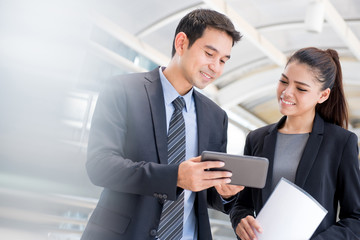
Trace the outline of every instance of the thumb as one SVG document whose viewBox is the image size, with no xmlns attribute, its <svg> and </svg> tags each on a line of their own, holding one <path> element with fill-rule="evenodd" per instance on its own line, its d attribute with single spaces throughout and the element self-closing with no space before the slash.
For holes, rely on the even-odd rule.
<svg viewBox="0 0 360 240">
<path fill-rule="evenodd" d="M 198 156 L 196 157 L 189 159 L 194 162 L 201 162 L 201 156 Z"/>
</svg>

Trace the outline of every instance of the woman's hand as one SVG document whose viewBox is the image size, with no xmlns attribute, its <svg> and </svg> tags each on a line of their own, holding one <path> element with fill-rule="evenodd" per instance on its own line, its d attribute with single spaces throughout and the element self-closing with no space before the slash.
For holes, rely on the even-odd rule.
<svg viewBox="0 0 360 240">
<path fill-rule="evenodd" d="M 243 218 L 237 226 L 236 229 L 236 234 L 243 240 L 255 240 L 257 239 L 255 234 L 254 232 L 254 228 L 257 232 L 261 233 L 262 231 L 261 227 L 256 219 L 252 216 L 248 215 L 247 217 Z"/>
<path fill-rule="evenodd" d="M 232 197 L 236 195 L 238 193 L 244 189 L 244 186 L 233 185 L 229 184 L 222 184 L 215 186 L 215 187 L 217 191 L 223 198 L 223 199 L 227 199 Z"/>
</svg>

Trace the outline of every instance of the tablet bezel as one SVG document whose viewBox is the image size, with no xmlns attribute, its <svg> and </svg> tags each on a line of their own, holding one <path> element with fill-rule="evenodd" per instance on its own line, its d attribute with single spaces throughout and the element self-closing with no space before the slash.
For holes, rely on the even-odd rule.
<svg viewBox="0 0 360 240">
<path fill-rule="evenodd" d="M 203 151 L 201 155 L 201 161 L 221 161 L 225 163 L 225 166 L 221 168 L 213 168 L 208 170 L 215 171 L 228 171 L 232 172 L 231 183 L 229 184 L 237 185 L 241 185 L 247 187 L 262 188 L 265 186 L 267 175 L 269 163 L 268 159 L 263 157 L 259 157 L 244 155 L 238 155 L 230 154 L 219 152 L 207 151 Z"/>
</svg>

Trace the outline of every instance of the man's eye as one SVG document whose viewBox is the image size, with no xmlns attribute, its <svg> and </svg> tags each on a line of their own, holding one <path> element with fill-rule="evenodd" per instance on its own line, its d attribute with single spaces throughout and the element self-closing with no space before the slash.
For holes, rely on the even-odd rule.
<svg viewBox="0 0 360 240">
<path fill-rule="evenodd" d="M 208 53 L 210 52 L 205 51 L 206 55 L 212 57 L 214 55 L 210 53 Z"/>
</svg>

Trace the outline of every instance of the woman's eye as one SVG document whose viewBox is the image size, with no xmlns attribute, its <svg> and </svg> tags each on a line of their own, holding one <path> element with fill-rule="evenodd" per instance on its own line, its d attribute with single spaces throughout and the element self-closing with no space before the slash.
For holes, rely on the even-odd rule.
<svg viewBox="0 0 360 240">
<path fill-rule="evenodd" d="M 306 89 L 298 88 L 297 87 L 298 90 L 303 92 L 308 91 Z"/>
<path fill-rule="evenodd" d="M 287 82 L 281 79 L 279 81 L 284 84 L 287 84 Z"/>
</svg>

